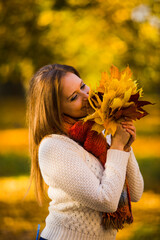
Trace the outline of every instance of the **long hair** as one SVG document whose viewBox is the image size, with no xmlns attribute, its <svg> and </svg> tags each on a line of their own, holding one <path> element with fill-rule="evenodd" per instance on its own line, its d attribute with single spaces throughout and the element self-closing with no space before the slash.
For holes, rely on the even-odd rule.
<svg viewBox="0 0 160 240">
<path fill-rule="evenodd" d="M 55 133 L 60 134 L 64 133 L 62 126 L 62 119 L 60 105 L 60 85 L 61 79 L 66 73 L 70 72 L 76 74 L 79 78 L 80 76 L 77 70 L 71 66 L 58 64 L 51 64 L 43 67 L 39 69 L 30 81 L 29 85 L 29 89 L 26 96 L 27 104 L 27 112 L 26 116 L 29 129 L 29 150 L 31 162 L 30 184 L 33 180 L 35 184 L 35 191 L 37 200 L 40 206 L 42 205 L 45 194 L 46 186 L 42 177 L 38 161 L 38 151 L 39 145 L 42 139 L 46 136 Z"/>
</svg>

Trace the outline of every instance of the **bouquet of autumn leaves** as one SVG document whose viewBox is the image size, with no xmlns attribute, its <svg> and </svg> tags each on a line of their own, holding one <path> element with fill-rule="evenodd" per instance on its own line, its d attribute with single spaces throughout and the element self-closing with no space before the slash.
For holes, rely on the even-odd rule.
<svg viewBox="0 0 160 240">
<path fill-rule="evenodd" d="M 112 65 L 110 69 L 110 76 L 105 72 L 102 73 L 102 77 L 99 85 L 94 92 L 91 88 L 90 90 L 88 99 L 91 107 L 93 108 L 94 112 L 83 119 L 84 123 L 89 120 L 94 122 L 92 129 L 100 134 L 105 128 L 105 136 L 108 134 L 114 135 L 116 131 L 118 123 L 125 119 L 123 117 L 128 117 L 133 120 L 140 119 L 148 114 L 142 107 L 149 104 L 155 104 L 148 101 L 140 101 L 139 99 L 142 95 L 143 90 L 141 87 L 138 91 L 137 86 L 137 81 L 132 79 L 132 73 L 129 67 L 126 67 L 126 69 L 120 72 L 118 68 Z"/>
</svg>

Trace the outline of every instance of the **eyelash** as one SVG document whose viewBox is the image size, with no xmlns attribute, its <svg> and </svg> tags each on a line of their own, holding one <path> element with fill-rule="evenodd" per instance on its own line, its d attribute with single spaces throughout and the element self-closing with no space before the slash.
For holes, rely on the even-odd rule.
<svg viewBox="0 0 160 240">
<path fill-rule="evenodd" d="M 72 100 L 70 101 L 74 101 L 77 97 L 77 95 L 76 95 L 70 99 Z M 83 84 L 81 87 L 82 90 L 86 85 L 87 84 Z"/>
<path fill-rule="evenodd" d="M 82 90 L 86 85 L 87 84 L 83 84 L 81 87 Z"/>
</svg>

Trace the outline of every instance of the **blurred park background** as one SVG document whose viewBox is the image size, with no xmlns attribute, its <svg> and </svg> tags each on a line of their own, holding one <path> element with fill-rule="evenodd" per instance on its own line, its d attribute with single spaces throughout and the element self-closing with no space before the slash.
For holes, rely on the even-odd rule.
<svg viewBox="0 0 160 240">
<path fill-rule="evenodd" d="M 130 240 L 159 239 L 160 233 L 160 173 L 159 169 L 160 163 L 160 91 L 159 87 L 160 81 L 160 0 L 147 0 L 143 1 L 135 0 L 25 0 L 0 0 L 0 239 L 21 239 L 25 240 L 36 239 L 36 231 L 39 223 L 43 229 L 45 224 L 44 220 L 48 213 L 48 201 L 41 209 L 36 202 L 32 186 L 27 198 L 23 199 L 29 185 L 30 160 L 28 150 L 28 133 L 25 115 L 26 111 L 26 93 L 31 76 L 42 66 L 51 63 L 58 63 L 72 65 L 79 71 L 84 81 L 94 87 L 100 79 L 102 71 L 108 71 L 112 63 L 122 70 L 129 64 L 135 78 L 144 91 L 144 99 L 156 104 L 143 107 L 150 114 L 135 123 L 138 135 L 132 146 L 144 178 L 145 188 L 142 198 L 138 203 L 133 203 L 134 223 L 118 233 L 117 240 Z"/>
</svg>

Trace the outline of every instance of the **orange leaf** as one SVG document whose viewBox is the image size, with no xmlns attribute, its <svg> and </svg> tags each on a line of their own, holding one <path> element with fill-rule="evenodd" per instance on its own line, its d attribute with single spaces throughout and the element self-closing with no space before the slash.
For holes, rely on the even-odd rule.
<svg viewBox="0 0 160 240">
<path fill-rule="evenodd" d="M 119 70 L 116 66 L 112 65 L 110 69 L 111 75 L 112 80 L 113 78 L 120 79 L 120 74 Z"/>
</svg>

